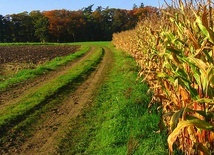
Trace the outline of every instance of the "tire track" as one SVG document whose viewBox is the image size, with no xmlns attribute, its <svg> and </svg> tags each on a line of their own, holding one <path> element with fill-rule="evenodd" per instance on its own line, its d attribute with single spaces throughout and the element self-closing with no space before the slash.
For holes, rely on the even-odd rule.
<svg viewBox="0 0 214 155">
<path fill-rule="evenodd" d="M 64 137 L 69 129 L 69 121 L 77 117 L 85 106 L 89 106 L 92 104 L 94 95 L 95 95 L 97 89 L 104 79 L 107 72 L 109 68 L 109 66 L 112 62 L 112 52 L 108 48 L 104 48 L 105 52 L 104 56 L 101 62 L 97 67 L 84 82 L 59 105 L 49 110 L 45 113 L 41 115 L 42 120 L 41 124 L 35 126 L 35 129 L 30 137 L 29 137 L 23 142 L 13 146 L 8 150 L 8 154 L 20 154 L 33 155 L 37 154 L 41 155 L 52 154 L 57 154 L 56 151 L 58 146 L 58 142 Z"/>
<path fill-rule="evenodd" d="M 35 79 L 30 80 L 23 84 L 19 85 L 18 86 L 7 91 L 3 92 L 0 93 L 0 109 L 2 110 L 9 106 L 16 104 L 19 101 L 24 97 L 22 96 L 27 96 L 32 92 L 40 87 L 45 84 L 49 81 L 59 76 L 64 74 L 68 69 L 73 67 L 80 63 L 80 62 L 85 60 L 92 52 L 95 48 L 96 47 L 92 47 L 86 54 L 79 58 L 71 62 L 64 66 L 60 67 L 56 70 L 40 76 L 35 78 Z"/>
</svg>

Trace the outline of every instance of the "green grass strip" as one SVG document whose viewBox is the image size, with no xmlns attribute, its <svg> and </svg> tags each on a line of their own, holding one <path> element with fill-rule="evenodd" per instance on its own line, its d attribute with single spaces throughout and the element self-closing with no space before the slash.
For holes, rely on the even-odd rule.
<svg viewBox="0 0 214 155">
<path fill-rule="evenodd" d="M 155 109 L 149 109 L 153 112 L 149 113 L 147 106 L 150 101 L 150 95 L 147 94 L 148 89 L 147 85 L 141 82 L 140 80 L 136 81 L 138 72 L 134 59 L 126 54 L 113 48 L 111 48 L 114 53 L 115 62 L 111 71 L 107 78 L 107 80 L 100 89 L 95 101 L 95 105 L 90 109 L 86 111 L 76 120 L 71 123 L 71 130 L 68 134 L 65 139 L 62 140 L 58 150 L 60 154 L 77 154 L 110 155 L 163 155 L 167 154 L 166 137 L 162 134 L 154 133 L 159 130 L 158 125 L 160 118 L 160 114 Z"/>
<path fill-rule="evenodd" d="M 66 85 L 70 83 L 81 75 L 89 70 L 96 64 L 99 62 L 103 54 L 103 49 L 99 48 L 96 48 L 90 56 L 85 60 L 76 66 L 67 71 L 64 75 L 60 76 L 57 78 L 52 80 L 47 83 L 42 87 L 39 88 L 33 92 L 29 95 L 22 98 L 19 102 L 12 106 L 7 108 L 0 111 L 0 130 L 3 126 L 3 129 L 8 123 L 8 125 L 12 122 L 14 122 L 20 119 L 27 114 L 33 110 L 33 109 L 41 104 L 49 98 Z"/>
</svg>

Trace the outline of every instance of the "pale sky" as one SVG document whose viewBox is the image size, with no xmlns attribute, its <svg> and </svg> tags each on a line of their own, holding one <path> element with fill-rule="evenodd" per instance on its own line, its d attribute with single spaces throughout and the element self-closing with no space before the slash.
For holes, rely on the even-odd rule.
<svg viewBox="0 0 214 155">
<path fill-rule="evenodd" d="M 25 11 L 30 12 L 34 10 L 47 11 L 53 10 L 56 9 L 77 10 L 81 9 L 88 6 L 92 4 L 94 4 L 93 10 L 94 9 L 98 7 L 96 6 L 101 6 L 105 9 L 108 5 L 111 8 L 115 8 L 126 9 L 130 10 L 133 6 L 135 3 L 138 7 L 142 2 L 146 6 L 152 6 L 159 7 L 159 3 L 161 4 L 160 5 L 164 4 L 164 0 L 114 0 L 0 0 L 0 15 L 4 15 L 16 13 L 20 13 Z M 168 2 L 171 0 L 165 0 Z"/>
</svg>

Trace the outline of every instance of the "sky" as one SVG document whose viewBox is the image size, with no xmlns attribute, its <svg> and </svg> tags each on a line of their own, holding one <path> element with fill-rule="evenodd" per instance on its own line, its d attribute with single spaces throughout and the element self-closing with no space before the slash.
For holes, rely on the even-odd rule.
<svg viewBox="0 0 214 155">
<path fill-rule="evenodd" d="M 16 13 L 20 13 L 25 11 L 30 12 L 34 10 L 47 11 L 58 9 L 74 10 L 78 10 L 88 6 L 94 4 L 93 10 L 94 9 L 98 6 L 103 6 L 101 7 L 105 8 L 109 6 L 109 8 L 116 8 L 125 9 L 129 10 L 132 9 L 135 3 L 138 7 L 142 2 L 146 6 L 152 6 L 159 7 L 159 3 L 162 7 L 162 4 L 164 4 L 164 0 L 0 0 L 0 15 L 4 15 Z"/>
</svg>

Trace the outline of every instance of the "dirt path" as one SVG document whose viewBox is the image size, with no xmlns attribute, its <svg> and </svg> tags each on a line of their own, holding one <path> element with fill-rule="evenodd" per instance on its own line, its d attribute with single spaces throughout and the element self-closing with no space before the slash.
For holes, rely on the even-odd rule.
<svg viewBox="0 0 214 155">
<path fill-rule="evenodd" d="M 98 87 L 104 79 L 107 72 L 109 68 L 109 64 L 112 63 L 112 52 L 107 48 L 105 48 L 105 53 L 103 59 L 99 65 L 97 66 L 96 70 L 92 72 L 88 78 L 72 93 L 58 106 L 49 110 L 43 114 L 41 114 L 42 123 L 36 126 L 31 136 L 27 138 L 21 143 L 17 143 L 13 142 L 13 144 L 9 149 L 7 154 L 17 154 L 30 155 L 34 155 L 38 154 L 39 155 L 56 154 L 56 150 L 59 142 L 63 137 L 69 129 L 68 125 L 71 119 L 77 117 L 85 106 L 90 105 L 93 101 L 93 97 Z"/>
<path fill-rule="evenodd" d="M 65 66 L 60 67 L 56 70 L 40 76 L 35 78 L 36 79 L 29 80 L 26 82 L 9 89 L 9 90 L 2 92 L 0 92 L 0 108 L 1 110 L 8 106 L 16 103 L 24 96 L 26 96 L 34 90 L 40 87 L 46 83 L 47 81 L 55 78 L 59 76 L 64 74 L 67 69 L 72 67 L 76 65 L 80 62 L 85 60 L 91 53 L 94 49 L 94 47 L 92 47 L 89 52 L 88 52 L 83 56 L 69 63 Z"/>
</svg>

